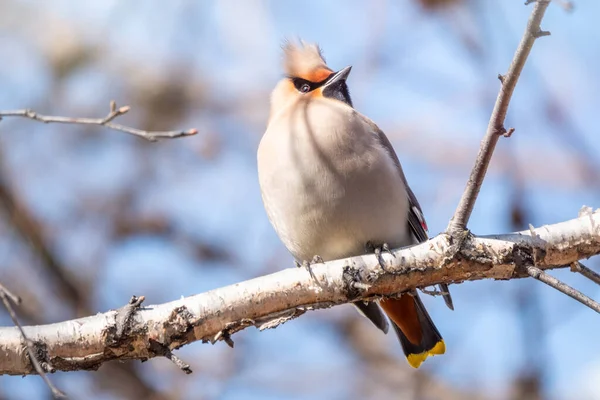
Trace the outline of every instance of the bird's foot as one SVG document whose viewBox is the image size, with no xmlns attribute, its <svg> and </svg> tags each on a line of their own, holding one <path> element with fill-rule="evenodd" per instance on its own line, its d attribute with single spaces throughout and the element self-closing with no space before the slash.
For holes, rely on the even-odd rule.
<svg viewBox="0 0 600 400">
<path fill-rule="evenodd" d="M 304 259 L 301 264 L 300 262 L 294 260 L 296 267 L 301 268 L 305 268 L 309 273 L 311 277 L 316 283 L 320 285 L 319 281 L 316 277 L 312 269 L 311 265 L 313 264 L 322 263 L 324 262 L 321 256 L 317 255 L 316 254 L 310 262 L 305 260 Z"/>
<path fill-rule="evenodd" d="M 378 261 L 379 266 L 386 272 L 388 272 L 385 265 L 382 255 L 385 251 L 394 257 L 396 256 L 392 253 L 388 244 L 384 243 L 380 246 L 376 246 L 370 241 L 365 244 L 365 249 L 367 253 L 374 253 Z"/>
</svg>

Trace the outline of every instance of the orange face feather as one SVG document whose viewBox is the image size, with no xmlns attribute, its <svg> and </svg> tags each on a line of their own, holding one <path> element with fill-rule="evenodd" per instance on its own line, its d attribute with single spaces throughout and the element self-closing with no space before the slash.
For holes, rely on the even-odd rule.
<svg viewBox="0 0 600 400">
<path fill-rule="evenodd" d="M 315 44 L 308 44 L 302 41 L 298 43 L 288 41 L 283 45 L 284 55 L 284 69 L 286 74 L 290 77 L 299 77 L 314 82 L 319 82 L 327 78 L 333 71 L 327 66 L 322 54 L 321 49 Z"/>
<path fill-rule="evenodd" d="M 314 83 L 319 83 L 324 81 L 334 73 L 332 69 L 328 67 L 324 58 L 321 50 L 317 45 L 299 40 L 297 41 L 287 41 L 282 45 L 284 58 L 283 62 L 284 70 L 286 77 L 280 81 L 274 90 L 271 97 L 271 117 L 277 114 L 278 111 L 284 109 L 294 101 L 302 99 L 308 99 L 324 96 L 322 87 L 317 87 L 306 93 L 301 93 L 297 87 L 295 87 L 294 78 L 299 78 Z"/>
</svg>

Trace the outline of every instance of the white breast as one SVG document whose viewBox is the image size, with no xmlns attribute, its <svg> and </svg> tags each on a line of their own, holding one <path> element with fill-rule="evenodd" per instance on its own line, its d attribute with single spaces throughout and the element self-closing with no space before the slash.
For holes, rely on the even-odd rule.
<svg viewBox="0 0 600 400">
<path fill-rule="evenodd" d="M 261 141 L 258 152 L 258 171 L 263 201 L 270 220 L 287 249 L 299 260 L 310 260 L 316 254 L 326 260 L 362 254 L 368 241 L 378 244 L 385 242 L 392 246 L 411 244 L 407 225 L 408 199 L 399 174 L 389 154 L 381 146 L 360 114 L 344 104 L 334 100 L 315 99 L 294 104 L 271 122 Z"/>
</svg>

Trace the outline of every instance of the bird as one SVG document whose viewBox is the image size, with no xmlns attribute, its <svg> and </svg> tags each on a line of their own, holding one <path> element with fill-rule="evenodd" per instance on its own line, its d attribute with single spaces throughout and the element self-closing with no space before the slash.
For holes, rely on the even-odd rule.
<svg viewBox="0 0 600 400">
<path fill-rule="evenodd" d="M 347 82 L 352 66 L 335 71 L 328 66 L 319 45 L 300 41 L 285 41 L 283 47 L 283 65 L 285 74 L 272 91 L 269 120 L 257 150 L 258 180 L 266 213 L 279 238 L 298 263 L 307 264 L 308 260 L 326 261 L 360 255 L 375 249 L 404 247 L 428 240 L 427 227 L 420 204 L 408 184 L 397 155 L 385 133 L 371 120 L 354 109 Z M 417 369 L 427 357 L 445 353 L 445 343 L 415 289 L 396 297 L 367 302 L 359 301 L 352 304 L 386 334 L 389 329 L 388 317 L 398 337 L 409 365 Z M 453 310 L 452 300 L 446 286 L 441 286 L 446 304 Z"/>
</svg>

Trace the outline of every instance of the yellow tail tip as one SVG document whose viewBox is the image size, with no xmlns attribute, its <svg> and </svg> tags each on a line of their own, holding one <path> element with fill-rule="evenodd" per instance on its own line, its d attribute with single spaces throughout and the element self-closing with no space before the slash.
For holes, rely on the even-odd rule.
<svg viewBox="0 0 600 400">
<path fill-rule="evenodd" d="M 430 350 L 429 349 L 429 354 L 433 356 L 434 355 L 440 355 L 445 354 L 446 349 L 445 344 L 443 340 L 440 340 L 442 341 L 437 342 L 435 346 Z"/>
<path fill-rule="evenodd" d="M 434 347 L 427 351 L 417 354 L 408 354 L 407 359 L 408 363 L 414 368 L 419 368 L 420 366 L 427 357 L 431 355 L 431 356 L 444 354 L 446 350 L 444 340 L 440 340 L 442 341 L 437 342 Z"/>
</svg>

